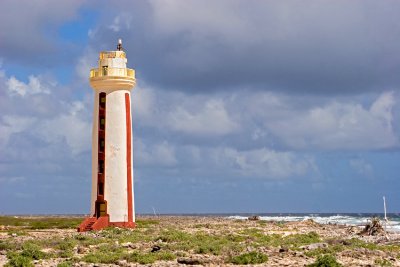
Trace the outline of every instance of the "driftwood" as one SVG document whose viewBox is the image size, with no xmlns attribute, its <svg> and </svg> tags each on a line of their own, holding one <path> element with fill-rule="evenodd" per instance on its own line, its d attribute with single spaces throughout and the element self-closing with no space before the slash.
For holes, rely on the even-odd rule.
<svg viewBox="0 0 400 267">
<path fill-rule="evenodd" d="M 367 223 L 364 228 L 359 234 L 359 235 L 374 236 L 382 235 L 386 236 L 386 232 L 379 219 L 380 218 L 375 217 L 371 219 L 371 222 Z"/>
</svg>

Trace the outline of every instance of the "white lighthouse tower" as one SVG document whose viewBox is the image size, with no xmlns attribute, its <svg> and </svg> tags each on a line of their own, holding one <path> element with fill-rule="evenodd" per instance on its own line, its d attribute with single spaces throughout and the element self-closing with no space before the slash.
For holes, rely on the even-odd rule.
<svg viewBox="0 0 400 267">
<path fill-rule="evenodd" d="M 94 113 L 92 139 L 92 183 L 91 206 L 91 217 L 85 219 L 79 227 L 78 231 L 98 230 L 110 226 L 126 227 L 131 228 L 135 227 L 135 220 L 133 186 L 133 162 L 131 104 L 131 90 L 135 85 L 135 71 L 126 67 L 127 61 L 126 54 L 123 50 L 120 39 L 116 51 L 110 51 L 100 52 L 98 66 L 90 71 L 90 84 L 94 90 Z"/>
</svg>

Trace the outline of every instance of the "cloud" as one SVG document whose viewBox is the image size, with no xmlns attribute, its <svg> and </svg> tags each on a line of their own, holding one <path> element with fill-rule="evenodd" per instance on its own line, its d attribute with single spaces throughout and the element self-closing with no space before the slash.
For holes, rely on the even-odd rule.
<svg viewBox="0 0 400 267">
<path fill-rule="evenodd" d="M 77 17 L 78 11 L 86 2 L 75 0 L 70 1 L 54 2 L 42 0 L 36 1 L 21 1 L 17 2 L 10 0 L 3 0 L 0 12 L 0 37 L 1 41 L 0 46 L 1 55 L 7 62 L 22 62 L 26 64 L 31 64 L 33 60 L 41 65 L 46 64 L 54 58 L 54 54 L 61 51 L 57 45 L 57 33 L 56 29 L 61 25 L 72 20 Z M 68 49 L 65 45 L 62 49 Z M 46 58 L 45 62 L 42 58 Z"/>
<path fill-rule="evenodd" d="M 0 120 L 0 146 L 4 149 L 13 149 L 13 144 L 10 142 L 14 135 L 23 136 L 27 139 L 31 137 L 39 138 L 43 143 L 58 145 L 65 141 L 69 147 L 72 154 L 76 155 L 90 150 L 90 142 L 91 122 L 88 115 L 88 109 L 82 101 L 75 101 L 71 103 L 65 102 L 66 98 L 60 97 L 61 92 L 60 88 L 54 83 L 47 81 L 40 76 L 29 75 L 29 83 L 25 83 L 12 76 L 4 81 L 0 86 L 7 93 L 2 100 Z"/>
<path fill-rule="evenodd" d="M 168 124 L 173 130 L 185 133 L 199 135 L 225 135 L 234 131 L 237 127 L 236 123 L 232 121 L 224 106 L 224 103 L 220 100 L 216 100 L 212 99 L 205 102 L 203 107 L 199 110 L 190 112 L 182 106 L 179 106 L 169 113 L 168 118 Z"/>
<path fill-rule="evenodd" d="M 349 162 L 350 166 L 359 174 L 365 177 L 369 177 L 367 178 L 373 177 L 374 173 L 372 165 L 366 161 L 367 160 L 360 158 L 356 158 L 358 159 L 351 159 Z"/>
<path fill-rule="evenodd" d="M 163 167 L 168 166 L 173 166 L 177 164 L 177 160 L 175 154 L 175 148 L 166 141 L 161 142 L 156 144 L 148 144 L 144 142 L 140 139 L 136 139 L 135 144 L 135 148 L 137 152 L 135 154 L 140 165 L 146 166 L 146 165 Z"/>
<path fill-rule="evenodd" d="M 265 126 L 288 146 L 295 149 L 316 149 L 339 150 L 378 149 L 393 148 L 399 145 L 397 134 L 393 131 L 392 124 L 392 108 L 396 102 L 393 93 L 385 92 L 374 101 L 369 109 L 364 108 L 360 103 L 346 103 L 332 102 L 324 106 L 313 107 L 300 113 L 294 114 L 284 119 L 273 121 L 266 121 Z"/>
<path fill-rule="evenodd" d="M 115 32 L 120 32 L 122 28 L 127 29 L 129 30 L 131 25 L 132 17 L 129 13 L 121 13 L 121 14 L 116 16 L 113 21 L 113 23 L 108 27 Z"/>
<path fill-rule="evenodd" d="M 381 91 L 399 84 L 400 58 L 400 48 L 394 44 L 400 41 L 400 22 L 396 20 L 400 5 L 396 0 L 380 3 L 373 1 L 337 1 L 326 3 L 311 1 L 306 4 L 289 1 L 268 2 L 228 1 L 209 1 L 205 4 L 192 1 L 170 1 L 166 3 L 158 1 L 150 1 L 145 4 L 126 3 L 119 8 L 104 14 L 103 21 L 91 42 L 92 46 L 102 43 L 114 44 L 118 36 L 124 36 L 124 45 L 133 63 L 140 68 L 141 76 L 148 84 L 164 89 L 171 89 L 194 93 L 237 90 L 242 88 L 283 92 L 315 94 L 346 95 L 368 91 Z M 117 21 L 130 9 L 132 27 L 118 27 L 123 24 Z M 117 26 L 110 29 L 109 24 Z"/>
<path fill-rule="evenodd" d="M 168 92 L 144 86 L 133 92 L 133 110 L 134 120 L 138 127 L 142 127 L 149 132 L 156 129 L 165 136 L 174 136 L 184 138 L 184 142 L 190 144 L 217 145 L 222 142 L 240 148 L 252 149 L 262 147 L 268 147 L 280 150 L 327 151 L 337 150 L 360 151 L 398 148 L 399 143 L 398 134 L 393 126 L 397 101 L 397 95 L 392 91 L 357 99 L 339 98 L 335 99 L 319 97 L 315 98 L 304 98 L 262 91 L 249 93 L 244 90 L 239 92 L 208 95 L 197 95 L 185 94 L 175 91 Z"/>
<path fill-rule="evenodd" d="M 89 76 L 89 71 L 94 68 L 97 68 L 98 52 L 97 53 L 94 49 L 88 48 L 86 48 L 83 54 L 78 59 L 78 61 L 75 67 L 75 71 L 77 75 L 80 80 L 80 83 L 88 86 L 89 85 L 88 74 Z"/>
<path fill-rule="evenodd" d="M 61 114 L 51 119 L 42 121 L 33 129 L 33 133 L 38 135 L 44 141 L 54 143 L 55 145 L 59 143 L 64 139 L 70 148 L 73 156 L 81 153 L 90 151 L 91 147 L 91 121 L 82 120 L 81 113 L 89 111 L 84 108 L 82 102 L 74 101 L 71 106 L 69 114 Z"/>
<path fill-rule="evenodd" d="M 6 115 L 1 116 L 0 125 L 0 147 L 4 148 L 8 142 L 11 135 L 17 133 L 24 131 L 29 128 L 29 126 L 33 125 L 35 123 L 35 119 L 31 117 L 22 116 L 10 115 L 4 114 Z"/>
<path fill-rule="evenodd" d="M 39 78 L 32 75 L 30 75 L 29 78 L 29 82 L 30 83 L 26 84 L 18 80 L 13 76 L 12 77 L 8 79 L 7 83 L 8 87 L 8 91 L 12 94 L 17 94 L 21 96 L 22 96 L 41 93 L 45 94 L 49 94 L 50 93 L 49 89 L 40 82 Z"/>
<path fill-rule="evenodd" d="M 257 178 L 274 179 L 300 177 L 312 173 L 317 174 L 317 168 L 313 158 L 309 156 L 300 155 L 290 152 L 280 152 L 265 148 L 256 149 L 245 151 L 238 151 L 237 149 L 229 148 L 220 148 L 216 149 L 213 149 L 210 154 L 213 159 L 228 173 L 233 171 L 236 172 L 241 176 Z"/>
</svg>

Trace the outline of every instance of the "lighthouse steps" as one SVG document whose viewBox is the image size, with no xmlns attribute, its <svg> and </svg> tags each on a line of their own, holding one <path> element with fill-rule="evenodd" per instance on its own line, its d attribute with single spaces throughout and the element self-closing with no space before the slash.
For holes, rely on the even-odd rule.
<svg viewBox="0 0 400 267">
<path fill-rule="evenodd" d="M 107 227 L 110 225 L 109 220 L 109 216 L 102 216 L 98 218 L 94 217 L 92 217 L 86 218 L 80 225 L 77 230 L 79 231 L 77 232 L 83 232 L 95 230 L 99 230 Z"/>
<path fill-rule="evenodd" d="M 90 223 L 85 226 L 84 231 L 90 231 L 94 229 L 92 227 L 95 222 L 96 221 L 91 221 Z"/>
</svg>

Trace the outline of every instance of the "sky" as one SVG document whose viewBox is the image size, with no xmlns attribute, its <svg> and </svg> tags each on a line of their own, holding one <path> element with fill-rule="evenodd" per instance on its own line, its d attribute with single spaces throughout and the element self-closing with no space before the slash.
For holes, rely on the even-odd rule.
<svg viewBox="0 0 400 267">
<path fill-rule="evenodd" d="M 128 59 L 128 67 L 136 69 L 137 85 L 132 92 L 132 109 L 134 144 L 134 180 L 136 213 L 208 213 L 383 212 L 382 196 L 386 196 L 388 212 L 400 212 L 400 66 L 400 1 L 341 0 L 319 1 L 178 0 L 118 1 L 22 1 L 2 0 L 0 6 L 0 214 L 88 214 L 90 209 L 91 169 L 91 138 L 94 95 L 88 81 L 90 68 L 96 68 L 99 51 L 115 50 L 118 38 L 122 38 Z"/>
</svg>

